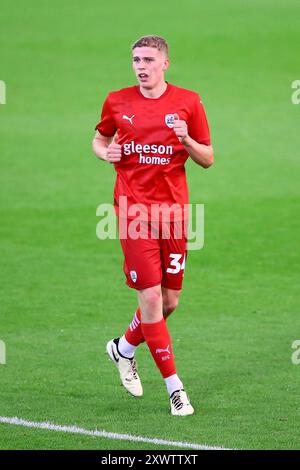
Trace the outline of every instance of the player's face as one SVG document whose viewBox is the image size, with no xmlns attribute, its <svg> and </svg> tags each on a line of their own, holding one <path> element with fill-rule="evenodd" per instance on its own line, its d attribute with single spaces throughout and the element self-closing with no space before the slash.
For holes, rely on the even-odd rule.
<svg viewBox="0 0 300 470">
<path fill-rule="evenodd" d="M 154 88 L 159 84 L 164 81 L 164 72 L 167 70 L 169 62 L 168 59 L 164 53 L 153 47 L 136 47 L 133 51 L 133 69 L 140 84 L 144 88 L 150 89 Z"/>
</svg>

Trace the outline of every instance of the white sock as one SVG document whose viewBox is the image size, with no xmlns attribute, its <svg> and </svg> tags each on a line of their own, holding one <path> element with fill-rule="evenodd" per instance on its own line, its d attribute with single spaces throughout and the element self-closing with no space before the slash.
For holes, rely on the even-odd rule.
<svg viewBox="0 0 300 470">
<path fill-rule="evenodd" d="M 127 358 L 131 358 L 134 356 L 135 352 L 137 346 L 130 344 L 126 339 L 124 334 L 119 340 L 118 347 L 119 353 L 123 356 Z"/>
<path fill-rule="evenodd" d="M 170 396 L 171 396 L 174 391 L 179 390 L 184 388 L 182 383 L 177 374 L 174 374 L 164 379 L 166 384 L 167 390 Z"/>
</svg>

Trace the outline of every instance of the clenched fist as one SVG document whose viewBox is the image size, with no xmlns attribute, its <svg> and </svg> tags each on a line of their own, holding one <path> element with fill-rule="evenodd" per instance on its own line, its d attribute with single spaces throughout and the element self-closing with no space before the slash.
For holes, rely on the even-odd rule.
<svg viewBox="0 0 300 470">
<path fill-rule="evenodd" d="M 188 135 L 188 129 L 187 124 L 184 120 L 180 120 L 178 115 L 176 112 L 174 115 L 174 125 L 173 129 L 176 135 L 180 142 L 182 142 Z"/>
<path fill-rule="evenodd" d="M 122 146 L 118 144 L 114 143 L 112 143 L 107 147 L 106 156 L 106 160 L 111 163 L 116 163 L 120 161 L 122 157 Z"/>
</svg>

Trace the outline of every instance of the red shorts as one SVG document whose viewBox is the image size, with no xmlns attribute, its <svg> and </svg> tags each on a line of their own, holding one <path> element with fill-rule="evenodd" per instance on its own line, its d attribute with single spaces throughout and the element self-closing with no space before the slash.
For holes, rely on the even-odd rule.
<svg viewBox="0 0 300 470">
<path fill-rule="evenodd" d="M 136 239 L 127 232 L 131 222 L 124 219 L 119 219 L 119 225 L 121 246 L 124 254 L 124 271 L 126 278 L 126 282 L 129 287 L 139 290 L 155 286 L 160 284 L 164 287 L 176 290 L 180 290 L 182 286 L 185 264 L 187 253 L 187 241 L 184 221 L 171 222 L 162 226 L 162 222 L 157 222 L 156 228 L 152 226 L 147 222 L 140 222 L 140 236 Z M 126 230 L 127 238 L 122 238 Z M 120 223 L 124 224 L 120 231 Z"/>
</svg>

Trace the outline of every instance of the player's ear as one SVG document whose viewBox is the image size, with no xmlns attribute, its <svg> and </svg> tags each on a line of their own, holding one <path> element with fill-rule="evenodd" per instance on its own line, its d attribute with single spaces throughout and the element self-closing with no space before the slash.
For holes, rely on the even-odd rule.
<svg viewBox="0 0 300 470">
<path fill-rule="evenodd" d="M 165 56 L 163 66 L 163 70 L 166 71 L 168 69 L 169 65 L 169 59 L 170 58 L 166 57 Z"/>
</svg>

